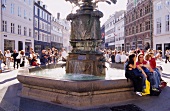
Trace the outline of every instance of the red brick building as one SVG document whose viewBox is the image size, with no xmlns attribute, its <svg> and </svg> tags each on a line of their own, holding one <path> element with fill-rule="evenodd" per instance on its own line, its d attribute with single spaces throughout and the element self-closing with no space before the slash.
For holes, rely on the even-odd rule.
<svg viewBox="0 0 170 111">
<path fill-rule="evenodd" d="M 153 21 L 152 16 L 153 8 L 153 4 L 151 0 L 138 0 L 138 3 L 128 2 L 127 7 L 127 11 L 125 15 L 125 45 L 126 51 L 129 51 L 131 49 L 136 49 L 138 46 L 141 49 L 147 50 L 148 48 L 152 48 L 153 42 Z"/>
</svg>

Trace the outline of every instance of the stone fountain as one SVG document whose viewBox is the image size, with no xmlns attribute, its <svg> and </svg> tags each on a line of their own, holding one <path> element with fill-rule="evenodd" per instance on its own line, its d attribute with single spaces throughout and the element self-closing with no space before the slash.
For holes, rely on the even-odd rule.
<svg viewBox="0 0 170 111">
<path fill-rule="evenodd" d="M 42 67 L 21 68 L 18 73 L 17 79 L 23 84 L 21 95 L 21 97 L 34 99 L 36 100 L 48 102 L 54 104 L 59 104 L 64 106 L 73 108 L 78 109 L 90 108 L 92 107 L 106 105 L 115 103 L 135 98 L 136 97 L 133 92 L 133 88 L 131 82 L 127 82 L 125 78 L 123 79 L 109 80 L 101 79 L 87 80 L 89 81 L 83 80 L 78 81 L 66 79 L 57 79 L 52 77 L 38 76 L 34 73 L 35 70 L 39 70 L 47 68 L 48 69 L 55 67 L 51 63 L 50 65 Z M 80 7 L 79 8 L 76 13 L 72 14 L 72 13 L 67 16 L 67 20 L 71 20 L 71 31 L 70 42 L 73 48 L 72 52 L 69 55 L 66 64 L 66 73 L 73 75 L 78 75 L 82 74 L 92 76 L 104 76 L 106 72 L 104 67 L 105 65 L 105 61 L 103 55 L 103 53 L 99 51 L 100 46 L 101 42 L 100 23 L 99 19 L 103 16 L 103 13 L 95 9 L 97 2 L 106 2 L 110 4 L 111 2 L 116 3 L 116 0 L 107 1 L 105 0 L 66 0 Z M 55 65 L 56 67 L 60 67 L 62 65 Z M 58 70 L 53 73 L 60 73 Z"/>
<path fill-rule="evenodd" d="M 100 46 L 102 41 L 101 41 L 100 22 L 99 20 L 102 16 L 103 18 L 103 13 L 99 11 L 98 10 L 94 11 L 94 4 L 96 4 L 96 1 L 95 3 L 90 0 L 82 0 L 82 2 L 80 5 L 79 3 L 81 0 L 67 0 L 74 4 L 80 6 L 80 7 L 75 14 L 72 14 L 72 13 L 67 16 L 67 20 L 71 20 L 71 31 L 70 42 L 73 48 L 72 52 L 69 54 L 68 59 L 66 65 L 66 72 L 75 74 L 78 73 L 89 74 L 98 76 L 105 75 L 104 60 L 103 62 L 104 58 L 103 53 L 99 51 Z"/>
</svg>

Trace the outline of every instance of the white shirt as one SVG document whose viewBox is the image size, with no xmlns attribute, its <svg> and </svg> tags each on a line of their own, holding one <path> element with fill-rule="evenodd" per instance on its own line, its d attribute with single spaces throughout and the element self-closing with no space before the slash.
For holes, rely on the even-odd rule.
<svg viewBox="0 0 170 111">
<path fill-rule="evenodd" d="M 109 54 L 105 54 L 105 58 L 107 62 L 109 59 Z"/>
<path fill-rule="evenodd" d="M 121 57 L 121 62 L 125 62 L 127 60 L 127 56 L 124 54 L 122 54 Z"/>
<path fill-rule="evenodd" d="M 63 51 L 62 53 L 62 57 L 64 57 L 66 59 L 68 55 L 66 51 Z"/>
<path fill-rule="evenodd" d="M 6 53 L 5 56 L 7 57 L 11 57 L 11 53 Z"/>
<path fill-rule="evenodd" d="M 115 58 L 115 62 L 118 63 L 122 62 L 121 61 L 121 55 L 120 54 L 116 54 Z"/>
</svg>

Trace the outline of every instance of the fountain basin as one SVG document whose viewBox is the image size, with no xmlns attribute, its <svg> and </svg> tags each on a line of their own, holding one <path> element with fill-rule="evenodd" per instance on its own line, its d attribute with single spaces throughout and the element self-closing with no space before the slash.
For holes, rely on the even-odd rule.
<svg viewBox="0 0 170 111">
<path fill-rule="evenodd" d="M 30 72 L 41 69 L 37 67 L 35 68 L 21 68 L 18 73 L 17 79 L 23 84 L 21 95 L 21 97 L 33 99 L 37 100 L 54 104 L 61 105 L 66 107 L 70 107 L 76 109 L 85 109 L 112 104 L 129 100 L 134 99 L 138 96 L 134 95 L 132 83 L 129 81 L 128 83 L 126 79 L 106 80 L 102 79 L 98 80 L 90 80 L 86 81 L 80 80 L 82 81 L 66 80 L 58 80 L 53 78 L 33 75 L 32 76 Z M 60 68 L 61 65 L 56 66 Z M 49 65 L 48 68 L 50 67 Z"/>
</svg>

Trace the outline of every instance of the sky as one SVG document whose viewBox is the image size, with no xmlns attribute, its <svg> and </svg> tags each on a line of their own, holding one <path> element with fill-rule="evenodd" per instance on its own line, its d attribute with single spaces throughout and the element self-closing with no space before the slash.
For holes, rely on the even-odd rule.
<svg viewBox="0 0 170 111">
<path fill-rule="evenodd" d="M 56 17 L 58 12 L 59 14 L 60 12 L 60 16 L 62 19 L 66 18 L 66 17 L 70 12 L 71 14 L 72 6 L 70 2 L 66 2 L 65 0 L 42 0 L 45 5 L 47 5 L 47 9 L 51 12 L 54 17 Z M 104 17 L 100 19 L 101 21 L 101 25 L 103 25 L 106 20 L 110 17 L 110 15 L 114 14 L 117 11 L 122 10 L 126 10 L 126 8 L 127 0 L 117 0 L 117 3 L 115 4 L 110 5 L 105 2 L 101 2 L 98 4 L 99 8 L 98 9 L 103 12 L 104 16 Z"/>
</svg>

